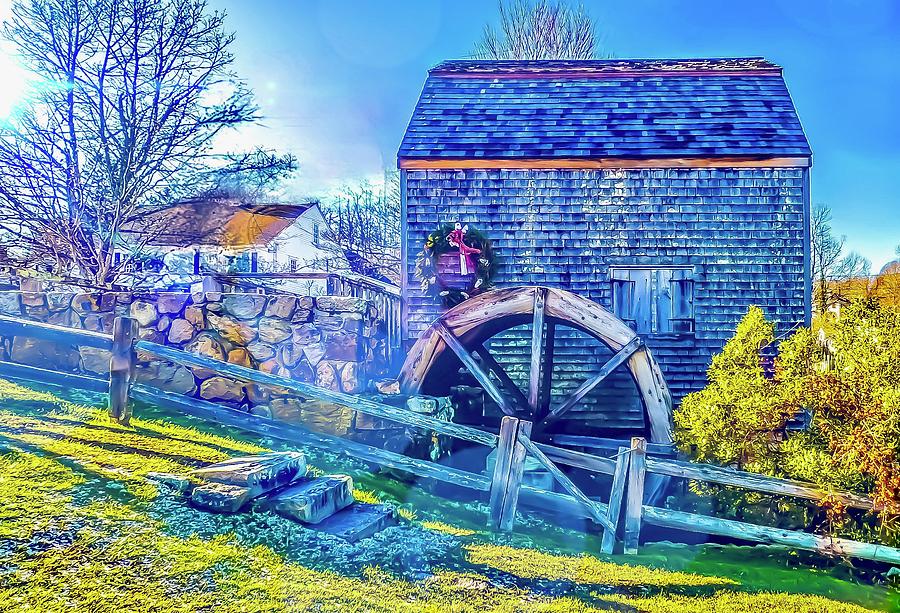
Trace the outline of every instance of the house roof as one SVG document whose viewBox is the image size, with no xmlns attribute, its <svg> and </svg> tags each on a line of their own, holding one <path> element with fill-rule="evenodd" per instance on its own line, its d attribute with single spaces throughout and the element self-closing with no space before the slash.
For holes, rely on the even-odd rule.
<svg viewBox="0 0 900 613">
<path fill-rule="evenodd" d="M 314 206 L 316 201 L 297 204 L 249 204 L 229 199 L 195 199 L 181 202 L 146 216 L 130 224 L 123 231 L 127 233 L 144 235 L 149 244 L 160 246 L 187 247 L 198 245 L 212 245 L 226 247 L 266 246 L 284 230 L 293 224 L 298 217 Z"/>
<path fill-rule="evenodd" d="M 812 154 L 779 67 L 761 57 L 681 60 L 449 61 L 434 67 L 429 74 L 399 150 L 399 161 L 422 159 L 454 160 L 469 159 L 587 159 L 740 156 L 753 157 L 808 157 Z"/>
</svg>

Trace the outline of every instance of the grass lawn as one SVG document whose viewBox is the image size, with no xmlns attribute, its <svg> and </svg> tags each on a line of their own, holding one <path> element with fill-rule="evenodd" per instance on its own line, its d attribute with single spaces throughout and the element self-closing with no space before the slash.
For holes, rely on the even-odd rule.
<svg viewBox="0 0 900 613">
<path fill-rule="evenodd" d="M 599 536 L 557 528 L 538 518 L 524 516 L 512 534 L 493 534 L 484 530 L 484 508 L 477 503 L 443 500 L 421 487 L 369 472 L 366 466 L 309 450 L 308 458 L 316 470 L 352 473 L 361 500 L 390 502 L 398 506 L 402 522 L 354 546 L 268 513 L 214 515 L 193 509 L 180 498 L 159 490 L 147 474 L 153 472 L 185 474 L 193 467 L 281 445 L 267 440 L 260 446 L 237 434 L 140 406 L 131 428 L 111 424 L 98 406 L 0 380 L 0 611 L 232 611 L 239 612 L 302 611 L 548 611 L 845 612 L 900 609 L 898 594 L 886 587 L 851 581 L 847 564 L 829 562 L 813 565 L 811 557 L 772 547 L 649 545 L 637 556 L 599 556 Z"/>
</svg>

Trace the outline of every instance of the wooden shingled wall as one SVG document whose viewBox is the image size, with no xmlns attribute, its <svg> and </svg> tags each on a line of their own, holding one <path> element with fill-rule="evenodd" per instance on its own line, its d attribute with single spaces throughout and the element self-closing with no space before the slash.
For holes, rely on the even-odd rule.
<svg viewBox="0 0 900 613">
<path fill-rule="evenodd" d="M 508 170 L 405 170 L 407 265 L 407 336 L 414 340 L 440 313 L 439 303 L 419 290 L 413 266 L 425 236 L 440 222 L 462 221 L 490 235 L 502 266 L 497 279 L 498 286 L 524 284 L 560 287 L 590 298 L 611 309 L 611 266 L 686 266 L 692 270 L 694 285 L 695 332 L 687 335 L 650 335 L 644 337 L 660 363 L 676 402 L 685 394 L 703 386 L 710 356 L 721 348 L 750 304 L 760 305 L 783 331 L 804 321 L 804 168 L 676 168 L 668 169 Z M 585 360 L 593 364 L 598 356 L 586 357 L 573 339 L 572 364 L 564 376 L 580 381 L 587 376 Z"/>
</svg>

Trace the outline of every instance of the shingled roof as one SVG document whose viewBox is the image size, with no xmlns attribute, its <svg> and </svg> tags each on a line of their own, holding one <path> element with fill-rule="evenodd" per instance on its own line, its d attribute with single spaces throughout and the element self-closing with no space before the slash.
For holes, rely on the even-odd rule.
<svg viewBox="0 0 900 613">
<path fill-rule="evenodd" d="M 779 67 L 763 58 L 664 60 L 515 61 L 447 61 L 430 71 L 398 153 L 402 165 L 404 159 L 582 159 L 740 156 L 755 157 L 809 157 L 811 152 Z"/>
</svg>

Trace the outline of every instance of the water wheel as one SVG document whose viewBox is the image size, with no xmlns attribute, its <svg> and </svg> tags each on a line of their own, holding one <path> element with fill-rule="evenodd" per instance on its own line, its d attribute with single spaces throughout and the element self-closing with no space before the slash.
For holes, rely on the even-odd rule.
<svg viewBox="0 0 900 613">
<path fill-rule="evenodd" d="M 643 411 L 643 430 L 630 434 L 646 436 L 653 443 L 668 444 L 672 442 L 671 420 L 672 400 L 662 374 L 650 351 L 627 324 L 593 301 L 564 290 L 544 287 L 525 286 L 493 290 L 467 300 L 444 313 L 419 338 L 408 355 L 401 372 L 401 388 L 408 394 L 448 395 L 462 373 L 475 381 L 503 413 L 532 421 L 536 437 L 567 417 L 587 396 L 616 371 L 626 370 L 630 375 Z M 581 384 L 560 398 L 554 398 L 554 353 L 560 349 L 554 339 L 559 327 L 573 329 L 596 340 L 610 356 L 599 368 L 585 369 L 588 374 Z M 526 332 L 520 344 L 524 362 L 519 385 L 513 380 L 486 344 L 494 337 L 514 329 Z M 530 327 L 530 344 L 527 338 Z"/>
</svg>

